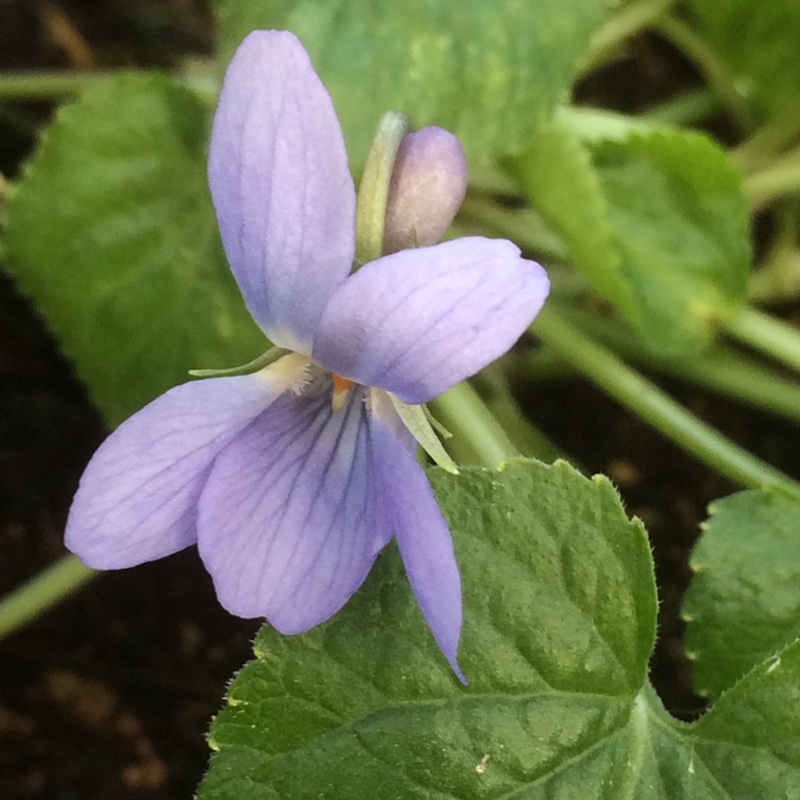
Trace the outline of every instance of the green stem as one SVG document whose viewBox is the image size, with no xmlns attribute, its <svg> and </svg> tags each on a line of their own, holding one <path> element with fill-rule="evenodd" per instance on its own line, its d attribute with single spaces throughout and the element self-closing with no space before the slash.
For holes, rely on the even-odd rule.
<svg viewBox="0 0 800 800">
<path fill-rule="evenodd" d="M 702 461 L 745 487 L 777 486 L 800 495 L 800 484 L 731 441 L 693 415 L 656 386 L 628 366 L 612 353 L 586 337 L 556 313 L 546 309 L 538 317 L 533 330 L 543 341 L 560 351 L 563 357 L 598 386 L 662 433 Z"/>
<path fill-rule="evenodd" d="M 576 369 L 562 357 L 559 351 L 542 342 L 533 350 L 518 354 L 513 353 L 507 357 L 509 364 L 509 371 L 513 380 L 552 381 L 572 377 L 577 373 Z"/>
<path fill-rule="evenodd" d="M 0 73 L 0 100 L 9 101 L 58 101 L 79 95 L 92 88 L 130 71 L 126 70 L 110 70 L 105 72 L 83 71 L 15 72 Z M 216 94 L 217 84 L 210 71 L 202 69 L 189 69 L 185 72 L 172 73 L 175 79 L 202 94 Z M 141 70 L 136 70 L 137 75 L 163 74 L 163 70 Z"/>
<path fill-rule="evenodd" d="M 728 334 L 793 369 L 800 370 L 800 331 L 784 322 L 753 308 L 745 308 L 734 318 L 720 321 L 721 326 Z"/>
<path fill-rule="evenodd" d="M 48 72 L 0 73 L 0 99 L 16 101 L 45 100 L 57 100 L 79 94 L 91 87 L 115 77 L 118 73 L 114 71 L 101 73 L 91 72 L 54 71 Z"/>
<path fill-rule="evenodd" d="M 429 404 L 436 418 L 455 435 L 448 442 L 448 448 L 459 463 L 476 464 L 495 468 L 502 462 L 521 455 L 501 426 L 490 412 L 475 390 L 467 382 L 462 382 L 434 400 Z"/>
<path fill-rule="evenodd" d="M 800 103 L 781 115 L 770 119 L 745 142 L 732 152 L 733 158 L 742 171 L 751 172 L 797 141 L 800 136 Z"/>
<path fill-rule="evenodd" d="M 656 22 L 653 28 L 668 40 L 698 67 L 705 78 L 710 88 L 714 91 L 729 110 L 741 129 L 746 132 L 753 128 L 752 114 L 745 98 L 737 87 L 735 77 L 726 63 L 720 59 L 716 51 L 695 31 L 686 24 L 674 17 L 663 17 Z"/>
<path fill-rule="evenodd" d="M 35 576 L 26 583 L 0 601 L 0 638 L 5 637 L 17 629 L 27 624 L 71 594 L 75 592 L 99 573 L 85 566 L 74 555 L 68 555 Z"/>
<path fill-rule="evenodd" d="M 782 377 L 773 370 L 730 348 L 719 345 L 692 358 L 668 358 L 658 357 L 640 345 L 627 327 L 614 320 L 560 306 L 559 314 L 564 315 L 584 333 L 625 357 L 663 374 L 706 387 L 752 406 L 800 423 L 800 384 Z M 534 368 L 552 372 L 557 366 L 537 361 Z"/>
<path fill-rule="evenodd" d="M 797 220 L 800 215 L 800 195 L 780 203 L 773 211 L 775 231 L 770 249 L 759 268 L 752 274 L 748 289 L 748 297 L 751 303 L 758 304 L 795 299 L 800 295 L 800 260 L 799 233 L 797 227 Z"/>
<path fill-rule="evenodd" d="M 675 0 L 634 0 L 612 15 L 606 23 L 592 37 L 580 71 L 585 74 L 608 61 L 616 49 L 633 36 L 651 25 L 670 10 L 675 4 Z"/>
<path fill-rule="evenodd" d="M 502 360 L 483 370 L 474 380 L 481 397 L 487 409 L 498 422 L 522 455 L 551 463 L 559 458 L 567 458 L 557 445 L 529 421 L 511 393 Z"/>
<path fill-rule="evenodd" d="M 675 127 L 688 126 L 719 111 L 720 105 L 718 97 L 706 89 L 700 89 L 695 91 L 687 92 L 667 101 L 662 104 L 648 109 L 636 118 L 655 125 L 666 125 Z"/>
<path fill-rule="evenodd" d="M 793 153 L 762 170 L 745 177 L 743 183 L 743 189 L 750 202 L 752 208 L 756 210 L 764 207 L 777 198 L 790 194 L 800 193 L 800 153 Z"/>
</svg>

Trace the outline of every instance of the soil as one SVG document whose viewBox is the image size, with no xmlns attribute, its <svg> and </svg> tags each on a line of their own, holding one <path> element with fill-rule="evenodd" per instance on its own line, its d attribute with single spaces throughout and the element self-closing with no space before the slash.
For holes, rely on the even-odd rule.
<svg viewBox="0 0 800 800">
<path fill-rule="evenodd" d="M 219 709 L 229 677 L 248 659 L 257 623 L 233 618 L 220 608 L 195 550 L 189 550 L 158 562 L 103 576 L 29 626 L 0 643 L 0 797 L 9 800 L 179 800 L 192 797 L 209 759 L 204 736 L 210 718 Z M 0 593 L 8 592 L 64 554 L 62 539 L 65 517 L 82 468 L 107 431 L 40 318 L 7 278 L 0 281 Z M 682 654 L 679 603 L 690 577 L 687 558 L 709 501 L 734 489 L 581 380 L 570 379 L 522 387 L 520 398 L 536 423 L 591 471 L 607 472 L 618 484 L 630 512 L 644 519 L 652 537 L 661 599 L 658 646 L 652 664 L 652 679 L 667 708 L 682 719 L 694 718 L 704 706 L 692 691 L 690 666 Z M 124 0 L 41 2 L 6 0 L 0 4 L 0 69 L 83 68 L 141 65 L 170 65 L 183 55 L 207 53 L 214 38 L 207 7 L 191 0 Z M 690 387 L 669 383 L 665 386 L 702 417 L 783 470 L 800 478 L 796 431 L 787 424 Z M 631 62 L 582 88 L 586 95 L 601 96 L 619 107 L 642 104 L 693 79 L 689 69 L 657 43 L 644 38 L 633 46 Z M 0 105 L 0 171 L 13 176 L 35 143 L 35 132 L 53 111 L 47 104 Z"/>
</svg>

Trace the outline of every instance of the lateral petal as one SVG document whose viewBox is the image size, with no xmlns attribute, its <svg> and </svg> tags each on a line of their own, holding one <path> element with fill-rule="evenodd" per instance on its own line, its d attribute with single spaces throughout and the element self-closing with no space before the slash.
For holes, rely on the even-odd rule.
<svg viewBox="0 0 800 800">
<path fill-rule="evenodd" d="M 252 316 L 275 344 L 308 355 L 312 337 L 324 305 L 351 268 L 354 251 L 355 190 L 349 171 L 343 134 L 329 94 L 318 77 L 303 46 L 293 34 L 283 31 L 254 31 L 242 42 L 227 70 L 214 120 L 209 153 L 209 182 L 226 254 Z"/>
<path fill-rule="evenodd" d="M 71 507 L 66 529 L 65 545 L 89 566 L 100 569 L 124 568 L 163 557 L 196 542 L 195 506 L 211 463 L 220 449 L 288 387 L 288 375 L 266 371 L 254 375 L 189 382 L 174 388 L 150 403 L 116 429 L 99 448 L 86 468 Z"/>
<path fill-rule="evenodd" d="M 521 258 L 519 249 L 509 241 L 470 236 L 431 247 L 400 251 L 365 265 L 339 287 L 324 310 L 314 342 L 313 358 L 326 368 L 356 382 L 389 390 L 408 404 L 424 403 L 476 372 L 507 351 L 535 318 L 549 292 L 549 281 L 541 265 Z"/>
<path fill-rule="evenodd" d="M 368 428 L 360 390 L 353 390 L 342 412 L 334 413 L 331 408 L 330 379 L 326 390 L 309 398 L 287 393 L 234 439 L 217 457 L 199 501 L 198 542 L 201 555 L 213 578 L 220 602 L 231 612 L 242 617 L 265 617 L 282 633 L 299 633 L 322 623 L 340 609 L 366 578 L 377 554 L 392 538 L 369 472 Z"/>
<path fill-rule="evenodd" d="M 383 503 L 398 544 L 408 578 L 422 612 L 436 641 L 461 682 L 467 683 L 457 663 L 457 652 L 462 623 L 461 582 L 450 531 L 440 511 L 424 472 L 413 456 L 395 437 L 379 416 L 372 416 L 372 448 L 374 464 L 379 477 Z"/>
</svg>

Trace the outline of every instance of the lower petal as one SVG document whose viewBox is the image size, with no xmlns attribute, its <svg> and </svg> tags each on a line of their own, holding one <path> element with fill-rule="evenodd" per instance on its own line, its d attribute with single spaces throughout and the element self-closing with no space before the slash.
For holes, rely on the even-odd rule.
<svg viewBox="0 0 800 800">
<path fill-rule="evenodd" d="M 255 375 L 197 381 L 175 387 L 132 416 L 107 438 L 87 466 L 72 504 L 66 530 L 66 544 L 86 565 L 101 569 L 124 568 L 165 556 L 194 543 L 196 504 L 210 464 L 221 448 L 270 404 L 297 377 L 278 364 Z"/>
<path fill-rule="evenodd" d="M 384 506 L 398 543 L 408 578 L 423 614 L 436 641 L 461 682 L 467 683 L 457 663 L 457 652 L 462 622 L 461 583 L 451 535 L 422 468 L 379 417 L 373 417 L 372 428 L 373 458 L 380 481 Z"/>
<path fill-rule="evenodd" d="M 391 538 L 369 470 L 369 431 L 361 390 L 354 390 L 341 413 L 332 412 L 330 388 L 310 398 L 287 393 L 242 432 L 218 455 L 199 501 L 198 542 L 201 555 L 214 580 L 220 603 L 233 613 L 243 617 L 263 616 L 282 633 L 300 633 L 321 623 L 338 611 L 366 578 L 377 554 Z"/>
</svg>

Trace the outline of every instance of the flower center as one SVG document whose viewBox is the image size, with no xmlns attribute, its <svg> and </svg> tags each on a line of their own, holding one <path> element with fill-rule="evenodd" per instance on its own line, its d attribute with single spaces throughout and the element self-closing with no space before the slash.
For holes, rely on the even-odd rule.
<svg viewBox="0 0 800 800">
<path fill-rule="evenodd" d="M 332 408 L 334 412 L 339 412 L 343 409 L 349 392 L 355 384 L 354 381 L 344 378 L 335 373 L 331 373 L 331 377 L 333 385 L 332 402 Z"/>
</svg>

